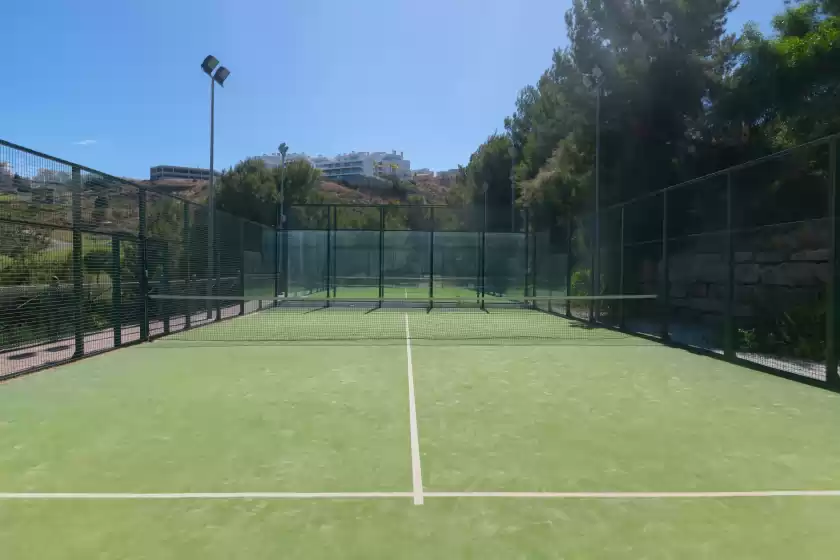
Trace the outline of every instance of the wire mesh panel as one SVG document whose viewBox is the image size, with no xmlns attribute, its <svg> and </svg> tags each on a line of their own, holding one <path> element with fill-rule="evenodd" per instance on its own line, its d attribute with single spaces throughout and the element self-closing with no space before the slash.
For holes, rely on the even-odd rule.
<svg viewBox="0 0 840 560">
<path fill-rule="evenodd" d="M 327 231 L 309 230 L 289 231 L 284 234 L 288 236 L 288 254 L 287 258 L 288 270 L 289 296 L 301 296 L 325 291 L 328 284 L 327 271 L 328 241 L 330 237 Z"/>
<path fill-rule="evenodd" d="M 732 174 L 733 239 L 735 268 L 734 287 L 735 344 L 738 357 L 780 370 L 819 380 L 825 379 L 827 307 L 827 285 L 830 275 L 830 221 L 827 217 L 829 194 L 829 146 L 824 144 L 795 151 L 790 154 Z"/>
<path fill-rule="evenodd" d="M 623 274 L 625 295 L 654 294 L 661 294 L 662 282 L 662 232 L 663 206 L 662 193 L 642 198 L 624 206 L 624 263 Z M 629 301 L 625 303 L 623 312 L 626 328 L 631 332 L 658 336 L 662 335 L 663 313 L 659 302 L 641 301 Z"/>
<path fill-rule="evenodd" d="M 384 236 L 384 251 L 383 255 L 384 285 L 386 296 L 393 292 L 399 295 L 421 296 L 429 294 L 430 270 L 433 263 L 430 263 L 430 249 L 431 233 L 423 231 L 385 231 Z M 437 285 L 443 286 L 439 282 L 435 281 Z"/>
<path fill-rule="evenodd" d="M 481 258 L 481 234 L 476 232 L 441 232 L 435 231 L 434 239 L 435 291 L 440 294 L 471 296 L 480 294 L 481 272 L 480 266 Z"/>
<path fill-rule="evenodd" d="M 337 297 L 351 297 L 355 294 L 378 295 L 380 282 L 379 273 L 379 255 L 380 231 L 363 231 L 339 230 L 333 232 L 333 256 L 334 262 L 333 295 Z"/>
<path fill-rule="evenodd" d="M 594 216 L 589 215 L 574 220 L 571 239 L 570 267 L 571 265 L 570 290 L 569 296 L 592 296 L 592 273 L 594 242 Z M 575 301 L 570 304 L 570 311 L 573 316 L 580 319 L 589 319 L 594 309 L 592 302 Z"/>
<path fill-rule="evenodd" d="M 728 176 L 721 175 L 668 192 L 668 274 L 667 327 L 670 338 L 675 342 L 719 352 L 723 350 L 728 291 L 727 212 Z"/>
<path fill-rule="evenodd" d="M 499 233 L 489 232 L 485 234 L 485 242 L 484 286 L 485 294 L 501 297 L 516 297 L 533 295 L 525 290 L 530 281 L 527 277 L 528 267 L 528 256 L 526 252 L 528 246 L 525 233 Z"/>
</svg>

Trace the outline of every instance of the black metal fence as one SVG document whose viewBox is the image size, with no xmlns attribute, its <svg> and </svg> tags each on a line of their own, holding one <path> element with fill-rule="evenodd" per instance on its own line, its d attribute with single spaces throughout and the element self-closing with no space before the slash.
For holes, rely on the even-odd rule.
<svg viewBox="0 0 840 560">
<path fill-rule="evenodd" d="M 838 311 L 838 213 L 837 144 L 836 135 L 601 209 L 597 216 L 590 214 L 569 216 L 536 233 L 537 294 L 602 295 L 657 294 L 656 302 L 617 302 L 566 307 L 569 316 L 634 333 L 824 387 L 837 387 Z M 600 226 L 600 247 L 594 245 L 596 221 Z"/>
<path fill-rule="evenodd" d="M 534 232 L 529 230 L 527 213 L 522 213 L 518 231 L 510 231 L 509 208 L 459 207 L 424 205 L 337 205 L 315 204 L 291 206 L 289 210 L 282 261 L 287 263 L 283 284 L 293 296 L 325 290 L 328 297 L 397 297 L 402 294 L 414 297 L 430 297 L 507 296 L 516 297 L 534 295 L 535 283 L 527 249 Z M 502 215 L 506 220 L 493 220 Z"/>
<path fill-rule="evenodd" d="M 207 208 L 135 183 L 0 140 L 0 379 L 129 344 L 223 317 L 223 310 L 206 301 L 186 303 L 151 302 L 144 294 L 265 296 L 273 298 L 280 265 L 278 261 L 280 236 L 276 228 L 250 222 L 219 211 L 215 213 L 216 231 L 212 252 L 208 243 Z"/>
<path fill-rule="evenodd" d="M 512 232 L 509 208 L 386 205 L 382 206 L 306 205 L 289 207 L 284 231 L 216 211 L 215 243 L 208 243 L 207 207 L 0 140 L 0 379 L 253 310 L 245 304 L 222 309 L 217 299 L 153 300 L 144 294 L 264 298 L 324 291 L 336 297 L 362 292 L 377 297 L 428 294 L 430 298 L 463 294 L 517 296 L 657 294 L 658 299 L 589 301 L 551 309 L 572 318 L 633 333 L 823 387 L 837 387 L 839 318 L 837 155 L 838 135 L 664 189 L 590 214 L 544 217 L 521 211 Z"/>
</svg>

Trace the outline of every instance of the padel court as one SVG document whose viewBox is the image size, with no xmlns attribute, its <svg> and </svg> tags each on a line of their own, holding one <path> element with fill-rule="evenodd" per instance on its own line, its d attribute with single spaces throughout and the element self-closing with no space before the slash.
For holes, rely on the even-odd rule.
<svg viewBox="0 0 840 560">
<path fill-rule="evenodd" d="M 292 300 L 238 303 L 252 312 L 201 325 L 198 311 L 190 328 L 161 338 L 3 383 L 0 393 L 0 539 L 2 558 L 307 558 L 829 558 L 840 548 L 840 437 L 840 396 L 542 310 L 541 301 L 420 304 L 406 300 L 386 302 Z"/>
</svg>

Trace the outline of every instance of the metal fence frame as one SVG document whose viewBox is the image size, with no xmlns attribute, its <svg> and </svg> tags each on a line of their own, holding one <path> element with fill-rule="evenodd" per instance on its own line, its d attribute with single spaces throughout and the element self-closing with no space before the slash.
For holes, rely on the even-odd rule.
<svg viewBox="0 0 840 560">
<path fill-rule="evenodd" d="M 807 384 L 840 392 L 840 376 L 837 371 L 840 358 L 840 223 L 840 189 L 837 165 L 840 134 L 829 136 L 658 190 L 601 209 L 601 215 L 611 210 L 620 212 L 620 251 L 618 257 L 619 282 L 617 295 L 625 295 L 625 209 L 634 203 L 658 197 L 662 199 L 662 221 L 661 236 L 657 243 L 662 243 L 658 301 L 661 311 L 658 335 L 630 331 L 626 325 L 623 305 L 619 308 L 617 325 L 602 324 L 597 314 L 591 308 L 586 322 L 636 335 L 679 348 Z M 828 197 L 824 202 L 828 210 L 826 217 L 830 224 L 829 250 L 825 332 L 826 338 L 825 381 L 806 377 L 737 356 L 735 338 L 735 248 L 734 237 L 739 231 L 733 221 L 733 195 L 738 186 L 733 177 L 739 172 L 790 156 L 804 150 L 827 145 L 829 156 L 828 181 Z M 726 276 L 726 288 L 724 318 L 724 345 L 721 353 L 671 340 L 669 333 L 670 281 L 669 276 L 669 240 L 674 240 L 669 235 L 669 195 L 690 186 L 708 182 L 714 179 L 725 180 L 726 190 L 725 227 L 721 230 L 703 234 L 718 233 L 725 236 Z M 587 218 L 590 214 L 568 215 L 564 224 L 567 229 L 565 253 L 570 259 L 572 254 L 572 231 L 575 222 Z M 571 292 L 572 263 L 567 266 L 566 289 Z M 581 317 L 574 317 L 567 306 L 565 315 L 572 319 Z M 599 258 L 593 254 L 592 259 Z"/>
</svg>

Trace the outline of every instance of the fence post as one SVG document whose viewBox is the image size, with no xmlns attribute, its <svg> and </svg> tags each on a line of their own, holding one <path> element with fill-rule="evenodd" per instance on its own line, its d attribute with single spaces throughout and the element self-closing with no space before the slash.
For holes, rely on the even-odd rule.
<svg viewBox="0 0 840 560">
<path fill-rule="evenodd" d="M 72 264 L 74 311 L 74 351 L 73 358 L 81 358 L 84 354 L 84 314 L 83 255 L 81 225 L 82 219 L 81 202 L 82 186 L 81 169 L 75 166 L 72 169 Z"/>
<path fill-rule="evenodd" d="M 594 241 L 596 234 L 597 225 L 593 225 L 588 242 L 590 249 L 590 295 L 594 297 L 596 294 L 597 285 L 596 284 L 596 271 L 597 265 L 596 261 L 597 257 L 597 248 Z M 590 299 L 588 303 L 588 319 L 590 323 L 595 323 L 595 311 L 594 300 Z"/>
<path fill-rule="evenodd" d="M 734 317 L 735 277 L 733 217 L 732 175 L 730 171 L 726 175 L 726 238 L 725 245 L 727 269 L 727 280 L 724 325 L 724 357 L 731 360 L 735 358 L 735 332 Z"/>
<path fill-rule="evenodd" d="M 378 281 L 379 287 L 378 291 L 379 297 L 379 307 L 382 307 L 385 289 L 384 286 L 384 248 L 385 242 L 384 238 L 385 218 L 385 207 L 380 205 L 379 212 L 379 237 L 378 260 Z"/>
<path fill-rule="evenodd" d="M 565 304 L 565 314 L 567 318 L 571 318 L 571 300 L 567 298 L 571 297 L 572 286 L 572 281 L 571 283 L 573 263 L 572 252 L 573 245 L 572 241 L 573 235 L 573 220 L 571 211 L 569 211 L 567 226 L 567 248 L 566 246 L 567 256 L 565 282 L 566 299 Z"/>
<path fill-rule="evenodd" d="M 331 273 L 332 257 L 331 253 L 332 249 L 332 206 L 327 206 L 326 256 L 326 263 L 325 272 L 326 276 L 325 280 L 326 294 L 326 306 L 330 307 L 331 285 Z"/>
<path fill-rule="evenodd" d="M 840 387 L 840 378 L 838 378 L 838 336 L 840 336 L 840 289 L 840 225 L 838 221 L 840 214 L 840 189 L 838 183 L 838 153 L 837 138 L 831 140 L 829 147 L 830 151 L 829 159 L 830 165 L 830 199 L 829 203 L 831 230 L 831 258 L 829 264 L 830 268 L 827 305 L 826 381 L 829 386 Z"/>
<path fill-rule="evenodd" d="M 169 260 L 170 253 L 169 246 L 169 241 L 164 241 L 162 253 L 163 260 L 162 277 L 161 285 L 164 294 L 168 295 L 170 294 L 169 287 L 170 265 Z M 164 335 L 169 334 L 170 330 L 170 317 L 171 307 L 167 300 L 162 300 L 161 304 L 163 319 L 163 331 Z"/>
<path fill-rule="evenodd" d="M 434 276 L 435 278 L 434 269 L 434 252 L 435 230 L 436 221 L 435 220 L 435 209 L 433 206 L 430 210 L 430 218 L 429 247 L 429 299 L 430 309 L 434 307 Z"/>
<path fill-rule="evenodd" d="M 282 292 L 281 279 L 281 237 L 285 232 L 285 225 L 280 214 L 281 211 L 279 203 L 275 203 L 275 208 L 274 248 L 274 278 L 275 282 L 274 293 L 275 298 L 280 296 Z"/>
<path fill-rule="evenodd" d="M 286 215 L 280 215 L 281 227 L 281 235 L 280 240 L 282 248 L 281 258 L 282 256 L 282 280 L 281 285 L 282 293 L 285 297 L 289 297 L 289 262 L 290 258 L 289 253 L 289 232 L 288 225 L 289 221 Z"/>
<path fill-rule="evenodd" d="M 217 296 L 221 296 L 221 244 L 219 243 L 220 231 L 219 227 L 214 227 L 214 240 L 213 244 L 214 250 L 214 270 L 215 272 L 214 295 L 218 297 L 215 299 L 216 315 L 216 321 L 220 321 L 222 318 L 222 304 L 221 299 Z M 214 216 L 213 218 L 214 224 L 218 224 L 218 220 L 214 210 Z"/>
<path fill-rule="evenodd" d="M 332 264 L 332 272 L 333 276 L 332 280 L 333 298 L 336 299 L 337 295 L 337 235 L 338 231 L 337 226 L 337 208 L 333 206 L 333 227 L 334 233 L 333 237 Z"/>
<path fill-rule="evenodd" d="M 241 297 L 245 298 L 246 294 L 245 285 L 246 276 L 245 275 L 245 251 L 244 230 L 245 222 L 241 219 L 239 219 L 239 273 L 240 293 Z M 241 316 L 245 314 L 246 301 L 243 298 L 240 302 L 240 308 L 239 315 Z"/>
<path fill-rule="evenodd" d="M 625 207 L 621 205 L 620 212 L 619 252 L 619 295 L 625 295 L 625 278 L 624 274 L 625 268 L 625 249 L 624 245 L 625 221 Z M 623 299 L 619 299 L 619 329 L 626 330 L 625 308 Z"/>
<path fill-rule="evenodd" d="M 185 249 L 183 260 L 185 274 L 184 281 L 184 287 L 185 295 L 192 296 L 191 283 L 191 259 L 192 255 L 191 240 L 191 233 L 189 203 L 184 202 L 183 205 L 183 216 L 184 230 L 182 234 L 183 245 Z M 191 328 L 191 316 L 192 308 L 191 299 L 188 297 L 185 301 L 185 319 L 184 328 L 187 329 Z"/>
<path fill-rule="evenodd" d="M 524 297 L 528 297 L 530 292 L 529 293 L 530 271 L 531 264 L 530 262 L 531 258 L 530 217 L 526 208 L 523 212 L 524 216 L 524 230 L 525 252 L 525 277 Z"/>
<path fill-rule="evenodd" d="M 112 301 L 111 314 L 111 318 L 113 333 L 113 344 L 115 348 L 120 346 L 122 342 L 121 331 L 121 320 L 122 316 L 121 303 L 121 243 L 119 237 L 113 236 L 111 240 L 112 259 L 111 266 L 111 276 L 112 292 L 111 297 Z"/>
<path fill-rule="evenodd" d="M 661 337 L 664 342 L 670 340 L 669 327 L 669 315 L 670 311 L 669 292 L 669 263 L 668 240 L 668 191 L 664 189 L 663 194 L 662 241 L 662 253 L 661 262 L 662 266 L 660 291 L 662 296 L 661 309 Z"/>
<path fill-rule="evenodd" d="M 138 242 L 140 297 L 139 296 L 140 336 L 140 341 L 148 341 L 149 337 L 148 283 L 147 240 L 146 234 L 147 224 L 146 191 L 145 187 L 138 190 L 138 207 L 139 219 Z"/>
</svg>

